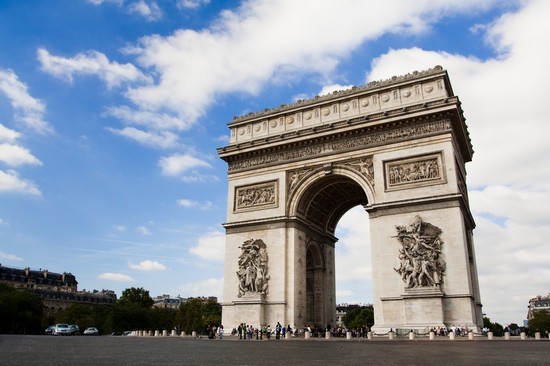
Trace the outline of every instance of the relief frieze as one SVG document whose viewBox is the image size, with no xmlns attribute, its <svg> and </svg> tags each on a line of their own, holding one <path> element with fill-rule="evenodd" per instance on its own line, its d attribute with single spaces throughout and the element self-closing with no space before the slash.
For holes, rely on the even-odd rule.
<svg viewBox="0 0 550 366">
<path fill-rule="evenodd" d="M 258 184 L 236 187 L 235 190 L 235 200 L 234 211 L 237 211 L 251 209 L 263 209 L 277 207 L 278 205 L 278 181 L 271 181 Z"/>
<path fill-rule="evenodd" d="M 359 136 L 341 138 L 333 141 L 319 143 L 304 147 L 290 148 L 283 151 L 272 153 L 266 153 L 260 156 L 240 159 L 228 162 L 228 172 L 234 172 L 269 165 L 277 164 L 295 160 L 301 160 L 342 151 L 358 149 L 385 143 L 402 141 L 429 134 L 451 130 L 452 126 L 450 120 L 446 120 L 433 121 L 405 127 L 398 128 L 386 131 L 372 133 Z"/>
<path fill-rule="evenodd" d="M 374 173 L 373 160 L 372 156 L 346 162 L 345 164 L 360 172 L 365 177 L 372 187 L 374 187 Z"/>
<path fill-rule="evenodd" d="M 412 185 L 441 184 L 445 182 L 443 174 L 442 160 L 441 153 L 425 156 L 406 159 L 384 163 L 385 169 L 386 189 L 395 189 L 408 188 Z"/>
</svg>

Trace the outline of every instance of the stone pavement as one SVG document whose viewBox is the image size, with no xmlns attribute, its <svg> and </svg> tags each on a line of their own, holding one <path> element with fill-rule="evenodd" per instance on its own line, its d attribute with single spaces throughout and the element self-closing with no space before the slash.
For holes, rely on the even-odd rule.
<svg viewBox="0 0 550 366">
<path fill-rule="evenodd" d="M 550 340 L 495 339 L 491 341 L 485 339 L 451 341 L 447 339 L 432 340 L 422 339 L 409 340 L 405 339 L 376 339 L 369 341 L 365 339 L 328 339 L 305 339 L 251 341 L 237 340 L 233 337 L 227 337 L 223 340 L 194 339 L 190 337 L 121 337 L 111 336 L 89 337 L 83 336 L 67 337 L 0 335 L 0 364 L 4 366 L 17 365 L 171 365 L 369 365 L 497 365 L 501 366 L 550 365 Z"/>
</svg>

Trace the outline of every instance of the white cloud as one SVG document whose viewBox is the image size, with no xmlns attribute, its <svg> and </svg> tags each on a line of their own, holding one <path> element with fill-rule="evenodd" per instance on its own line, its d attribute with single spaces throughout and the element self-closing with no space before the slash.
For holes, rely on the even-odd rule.
<svg viewBox="0 0 550 366">
<path fill-rule="evenodd" d="M 369 39 L 373 39 L 385 32 L 407 32 L 409 37 L 430 27 L 424 19 L 433 19 L 436 14 L 469 11 L 489 6 L 475 1 L 448 1 L 444 3 L 418 2 L 407 2 L 407 6 L 398 6 L 394 3 L 379 4 L 374 12 L 371 3 L 351 0 L 326 2 L 282 0 L 269 2 L 261 1 L 246 1 L 235 11 L 224 10 L 211 28 L 199 31 L 191 30 L 179 30 L 166 37 L 158 35 L 143 37 L 134 48 L 128 48 L 127 52 L 136 55 L 141 66 L 155 71 L 159 76 L 155 84 L 130 89 L 127 94 L 128 98 L 142 109 L 153 111 L 170 110 L 191 124 L 204 114 L 206 109 L 215 102 L 219 95 L 237 92 L 255 94 L 269 82 L 287 83 L 316 74 L 327 76 L 338 65 L 339 59 Z M 326 32 L 327 23 L 339 31 Z M 314 7 L 315 16 L 311 11 Z"/>
<path fill-rule="evenodd" d="M 133 127 L 126 127 L 122 129 L 106 128 L 109 132 L 114 134 L 122 136 L 135 141 L 143 145 L 151 147 L 166 148 L 171 148 L 177 146 L 178 136 L 170 131 L 163 131 L 157 132 L 143 131 Z"/>
<path fill-rule="evenodd" d="M 19 137 L 20 133 L 14 130 L 10 129 L 6 127 L 0 123 L 0 142 L 5 142 L 12 143 L 16 141 Z"/>
<path fill-rule="evenodd" d="M 9 166 L 13 167 L 22 165 L 26 164 L 35 165 L 42 165 L 42 162 L 32 155 L 29 150 L 23 147 L 15 145 L 4 143 L 0 143 L 0 162 L 3 162 Z"/>
<path fill-rule="evenodd" d="M 115 231 L 120 232 L 125 232 L 127 229 L 127 227 L 123 225 L 113 225 L 112 227 Z"/>
<path fill-rule="evenodd" d="M 136 232 L 137 232 L 142 235 L 145 236 L 151 235 L 151 233 L 148 228 L 147 228 L 144 226 L 140 226 L 136 228 Z"/>
<path fill-rule="evenodd" d="M 100 52 L 94 51 L 81 52 L 72 58 L 66 58 L 52 55 L 45 49 L 41 48 L 36 52 L 41 65 L 42 70 L 54 76 L 65 80 L 72 83 L 73 79 L 75 75 L 96 75 L 107 84 L 109 88 L 119 86 L 124 83 L 133 82 L 151 82 L 150 78 L 146 76 L 132 64 L 120 64 L 116 62 L 110 62 L 106 56 Z"/>
<path fill-rule="evenodd" d="M 202 210 L 207 210 L 212 209 L 213 205 L 214 204 L 210 201 L 206 201 L 203 203 L 201 203 L 197 201 L 186 199 L 181 199 L 177 201 L 177 205 L 187 208 L 194 208 Z"/>
<path fill-rule="evenodd" d="M 212 261 L 223 261 L 225 253 L 225 234 L 221 232 L 210 232 L 199 238 L 196 246 L 190 248 L 189 252 L 205 260 Z"/>
<path fill-rule="evenodd" d="M 181 290 L 185 297 L 203 297 L 216 296 L 221 303 L 222 299 L 223 278 L 211 278 L 209 279 L 203 280 L 195 282 L 188 282 L 180 286 L 178 290 Z"/>
<path fill-rule="evenodd" d="M 129 268 L 136 270 L 147 271 L 163 271 L 167 269 L 167 267 L 163 264 L 157 261 L 146 260 L 144 261 L 139 262 L 141 263 L 135 264 L 130 262 L 129 264 Z"/>
<path fill-rule="evenodd" d="M 0 193 L 10 193 L 8 192 L 27 194 L 39 196 L 41 195 L 41 192 L 33 182 L 20 178 L 17 172 L 13 170 L 8 170 L 6 171 L 0 170 Z"/>
<path fill-rule="evenodd" d="M 185 9 L 197 9 L 202 6 L 210 3 L 210 0 L 179 0 L 177 3 L 178 8 Z"/>
<path fill-rule="evenodd" d="M 166 157 L 162 157 L 159 161 L 158 165 L 159 165 L 164 175 L 175 176 L 180 174 L 190 169 L 197 167 L 211 167 L 211 165 L 205 161 L 197 158 L 188 154 L 179 154 L 177 155 L 173 155 Z"/>
<path fill-rule="evenodd" d="M 144 17 L 148 21 L 156 21 L 161 19 L 163 14 L 158 4 L 154 1 L 147 2 L 143 0 L 139 0 L 130 4 L 128 7 L 130 13 L 136 13 Z"/>
<path fill-rule="evenodd" d="M 2 252 L 0 252 L 0 259 L 4 260 L 13 261 L 23 261 L 24 259 L 20 257 L 15 255 Z M 2 222 L 0 219 L 0 223 Z"/>
<path fill-rule="evenodd" d="M 98 275 L 98 278 L 117 282 L 134 282 L 135 280 L 130 276 L 124 274 L 107 272 Z"/>
<path fill-rule="evenodd" d="M 11 70 L 0 69 L 0 92 L 8 98 L 15 113 L 15 120 L 22 123 L 26 127 L 38 133 L 44 134 L 51 133 L 53 130 L 49 124 L 44 119 L 45 105 L 39 100 L 32 97 L 29 93 L 27 87 L 24 83 L 20 82 L 16 74 Z"/>
<path fill-rule="evenodd" d="M 344 90 L 349 89 L 353 87 L 353 85 L 348 85 L 344 86 L 339 84 L 331 84 L 333 85 L 328 85 L 323 87 L 321 91 L 320 91 L 318 95 L 323 96 L 323 95 L 327 95 L 331 93 Z"/>
<path fill-rule="evenodd" d="M 123 4 L 124 0 L 86 0 L 90 3 L 94 5 L 101 5 L 105 3 L 113 3 L 120 6 Z"/>
</svg>

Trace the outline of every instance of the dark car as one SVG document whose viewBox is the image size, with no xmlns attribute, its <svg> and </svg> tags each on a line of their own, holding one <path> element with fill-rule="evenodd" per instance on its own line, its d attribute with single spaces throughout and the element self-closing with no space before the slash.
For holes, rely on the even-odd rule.
<svg viewBox="0 0 550 366">
<path fill-rule="evenodd" d="M 52 326 L 47 327 L 44 332 L 46 336 L 47 335 L 52 335 L 53 331 L 55 327 L 55 326 L 52 325 Z"/>
<path fill-rule="evenodd" d="M 80 333 L 80 329 L 78 325 L 69 325 L 69 327 L 71 331 L 71 335 L 79 335 Z"/>
</svg>

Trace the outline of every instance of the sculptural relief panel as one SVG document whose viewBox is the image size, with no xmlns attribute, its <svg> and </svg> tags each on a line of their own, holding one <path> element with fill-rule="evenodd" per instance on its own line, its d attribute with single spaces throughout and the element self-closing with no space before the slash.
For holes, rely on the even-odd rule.
<svg viewBox="0 0 550 366">
<path fill-rule="evenodd" d="M 260 239 L 247 239 L 240 248 L 241 253 L 238 259 L 238 268 L 237 275 L 239 283 L 238 293 L 238 297 L 264 295 L 268 293 L 268 283 L 270 276 L 268 273 L 268 262 L 267 245 Z"/>
<path fill-rule="evenodd" d="M 446 183 L 444 171 L 442 153 L 437 153 L 423 156 L 384 162 L 385 180 L 386 190 L 407 189 L 414 187 Z"/>
<path fill-rule="evenodd" d="M 274 208 L 278 207 L 278 181 L 271 181 L 257 184 L 235 187 L 235 194 L 234 211 L 258 210 L 261 209 Z"/>
<path fill-rule="evenodd" d="M 401 245 L 399 249 L 399 255 L 400 267 L 394 269 L 401 277 L 404 283 L 406 289 L 426 287 L 439 287 L 442 282 L 445 271 L 445 263 L 442 256 L 442 250 L 443 242 L 440 237 L 442 230 L 436 226 L 424 221 L 417 214 L 408 226 L 397 225 L 396 228 L 397 233 L 396 237 Z"/>
</svg>

